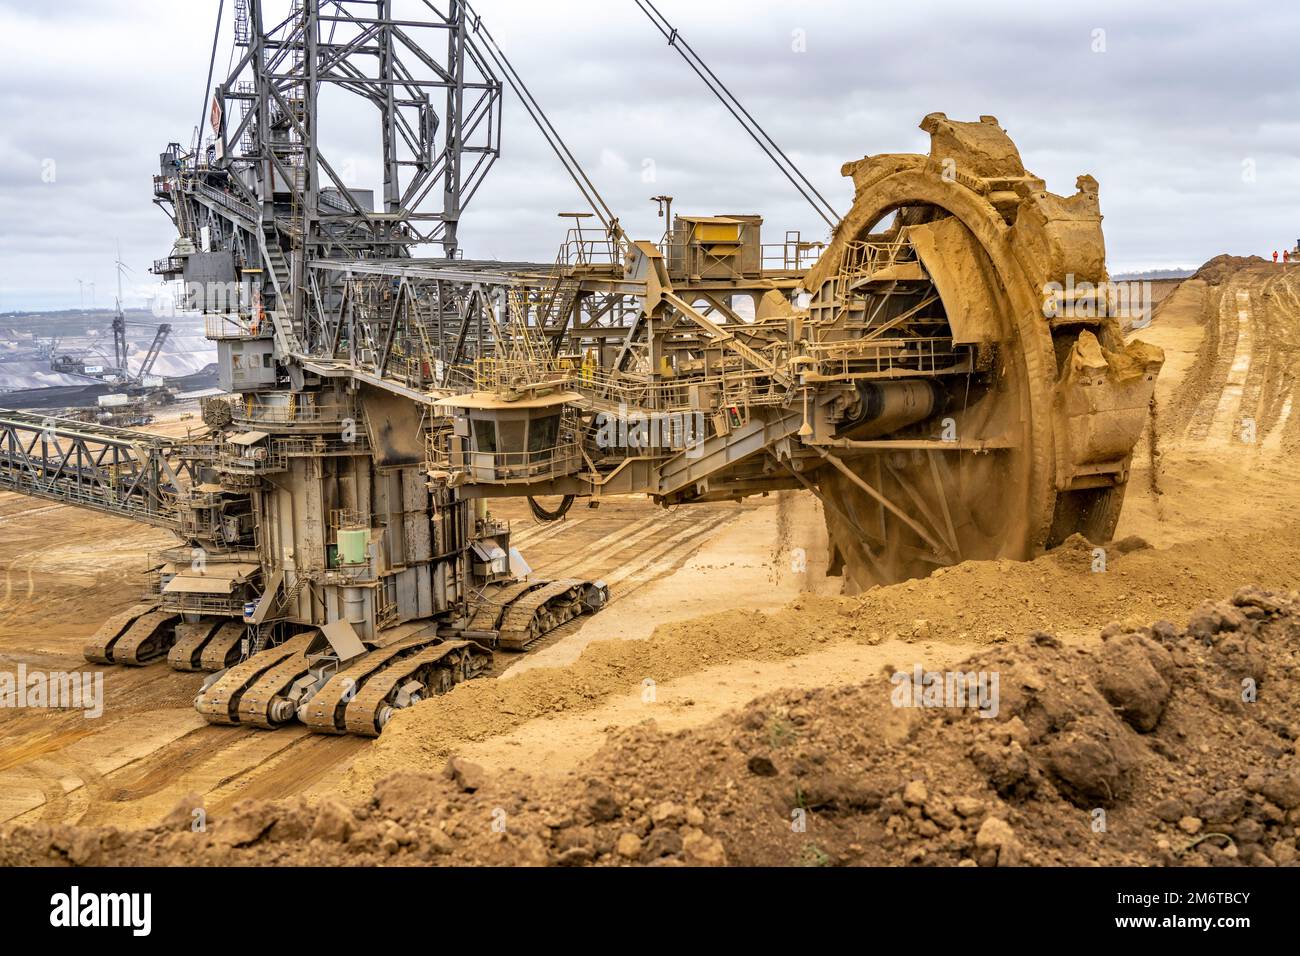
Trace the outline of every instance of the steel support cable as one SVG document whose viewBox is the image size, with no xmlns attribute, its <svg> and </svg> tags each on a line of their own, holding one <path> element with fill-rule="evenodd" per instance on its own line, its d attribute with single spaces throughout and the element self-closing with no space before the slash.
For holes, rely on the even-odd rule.
<svg viewBox="0 0 1300 956">
<path fill-rule="evenodd" d="M 837 212 L 771 137 L 713 72 L 689 44 L 658 10 L 650 0 L 635 0 L 638 6 L 685 61 L 755 142 L 827 224 L 834 229 L 842 217 Z"/>
<path fill-rule="evenodd" d="M 481 16 L 466 2 L 463 7 L 473 18 L 471 33 L 484 39 L 484 48 L 520 100 L 529 115 L 578 187 L 583 197 L 608 231 L 614 231 L 619 221 L 547 116 L 531 92 L 482 21 Z"/>
<path fill-rule="evenodd" d="M 224 0 L 219 0 L 219 5 L 205 90 L 201 118 L 197 130 L 197 140 L 195 144 L 196 160 L 198 152 L 202 149 L 203 129 L 204 123 L 208 120 L 210 107 L 209 100 L 212 95 L 212 83 L 224 9 Z"/>
</svg>

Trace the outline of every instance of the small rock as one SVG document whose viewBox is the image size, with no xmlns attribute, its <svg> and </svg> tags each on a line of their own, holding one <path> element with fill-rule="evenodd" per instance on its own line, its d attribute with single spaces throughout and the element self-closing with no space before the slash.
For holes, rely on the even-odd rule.
<svg viewBox="0 0 1300 956">
<path fill-rule="evenodd" d="M 691 828 L 686 831 L 682 841 L 682 853 L 686 863 L 692 866 L 727 866 L 727 860 L 724 847 L 721 842 L 697 829 Z"/>
<path fill-rule="evenodd" d="M 635 833 L 625 832 L 618 839 L 615 846 L 616 853 L 621 857 L 628 860 L 634 860 L 640 857 L 642 849 L 642 840 Z"/>
<path fill-rule="evenodd" d="M 442 855 L 451 853 L 455 846 L 453 839 L 446 833 L 440 829 L 434 829 L 427 832 L 420 842 L 431 854 Z"/>
<path fill-rule="evenodd" d="M 1155 729 L 1171 695 L 1172 688 L 1160 672 L 1160 667 L 1173 668 L 1168 655 L 1159 645 L 1136 635 L 1126 635 L 1107 641 L 1100 654 L 1097 687 L 1124 719 L 1139 732 L 1145 733 Z M 1153 660 L 1152 654 L 1161 654 L 1161 661 Z"/>
<path fill-rule="evenodd" d="M 261 840 L 274 825 L 278 815 L 270 806 L 247 800 L 241 802 L 233 808 L 231 816 L 221 820 L 216 828 L 216 842 L 229 847 L 242 847 L 251 845 Z M 351 820 L 351 811 L 336 801 L 325 801 L 317 815 L 341 811 L 340 819 Z M 348 836 L 344 836 L 336 842 L 344 842 Z"/>
<path fill-rule="evenodd" d="M 481 766 L 458 757 L 453 757 L 448 760 L 444 773 L 446 777 L 451 780 L 464 791 L 472 793 L 481 789 L 486 785 L 487 779 L 486 772 Z"/>
<path fill-rule="evenodd" d="M 1199 815 L 1203 820 L 1216 824 L 1233 824 L 1243 815 L 1248 799 L 1246 792 L 1239 788 L 1230 788 L 1216 793 L 1201 804 L 1198 809 Z"/>
<path fill-rule="evenodd" d="M 1151 629 L 1153 638 L 1162 643 L 1169 643 L 1181 636 L 1182 632 L 1175 624 L 1166 620 L 1160 620 L 1155 622 L 1151 625 Z"/>
<path fill-rule="evenodd" d="M 925 816 L 945 829 L 952 829 L 960 825 L 960 821 L 943 799 L 935 796 L 927 801 L 924 808 Z"/>
<path fill-rule="evenodd" d="M 678 805 L 671 802 L 662 802 L 651 808 L 650 813 L 651 820 L 655 827 L 670 827 L 679 826 L 685 821 L 685 811 Z"/>
<path fill-rule="evenodd" d="M 644 842 L 642 856 L 644 860 L 652 861 L 665 856 L 670 856 L 682 851 L 682 836 L 678 830 L 661 828 L 653 830 Z"/>
<path fill-rule="evenodd" d="M 605 787 L 591 789 L 588 795 L 588 808 L 593 819 L 597 822 L 609 822 L 621 816 L 622 810 L 612 791 Z"/>
<path fill-rule="evenodd" d="M 1289 772 L 1257 773 L 1252 774 L 1246 779 L 1246 790 L 1260 794 L 1284 810 L 1290 810 L 1300 806 L 1300 770 L 1293 770 Z"/>
<path fill-rule="evenodd" d="M 309 839 L 318 839 L 330 842 L 346 843 L 356 827 L 356 821 L 350 809 L 336 799 L 325 799 L 319 805 L 315 821 L 309 833 Z"/>
<path fill-rule="evenodd" d="M 765 777 L 772 777 L 777 775 L 778 771 L 774 764 L 769 758 L 758 755 L 751 756 L 747 764 L 749 771 L 756 776 Z"/>
<path fill-rule="evenodd" d="M 1278 866 L 1285 866 L 1294 862 L 1298 856 L 1295 843 L 1291 841 L 1279 840 L 1269 849 L 1269 856 Z"/>
<path fill-rule="evenodd" d="M 1257 586 L 1247 586 L 1238 590 L 1232 600 L 1233 605 L 1240 607 L 1253 607 L 1263 611 L 1268 614 L 1279 614 L 1288 607 L 1288 602 L 1282 596 L 1263 590 Z"/>
<path fill-rule="evenodd" d="M 1258 843 L 1263 839 L 1265 832 L 1263 825 L 1253 818 L 1248 817 L 1238 821 L 1232 830 L 1232 834 L 1238 843 L 1245 844 L 1251 844 Z"/>
<path fill-rule="evenodd" d="M 1188 635 L 1201 641 L 1212 641 L 1217 634 L 1238 630 L 1247 623 L 1247 619 L 1238 608 L 1227 602 L 1216 603 L 1207 601 L 1202 604 L 1193 615 L 1188 624 L 1187 631 Z"/>
<path fill-rule="evenodd" d="M 988 817 L 981 826 L 976 836 L 975 843 L 977 850 L 992 851 L 992 865 L 1003 866 L 1013 866 L 1018 864 L 1022 853 L 1021 846 L 1011 826 L 1005 821 L 995 817 Z M 982 858 L 990 859 L 987 852 Z"/>
<path fill-rule="evenodd" d="M 1195 835 L 1202 829 L 1203 823 L 1201 819 L 1191 816 L 1184 816 L 1178 822 L 1179 828 L 1189 835 Z"/>
<path fill-rule="evenodd" d="M 1187 815 L 1187 806 L 1184 802 L 1174 798 L 1167 798 L 1158 802 L 1153 808 L 1154 815 L 1163 822 L 1170 824 L 1174 824 Z"/>
<path fill-rule="evenodd" d="M 923 781 L 917 780 L 912 780 L 904 788 L 902 796 L 905 803 L 909 805 L 917 806 L 921 806 L 925 804 L 929 796 L 927 786 Z"/>
</svg>

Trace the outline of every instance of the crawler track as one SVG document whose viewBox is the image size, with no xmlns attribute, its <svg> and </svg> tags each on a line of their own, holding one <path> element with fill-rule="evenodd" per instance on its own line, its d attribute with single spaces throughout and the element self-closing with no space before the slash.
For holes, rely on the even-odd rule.
<svg viewBox="0 0 1300 956">
<path fill-rule="evenodd" d="M 268 682 L 276 682 L 283 672 L 279 666 L 290 660 L 301 667 L 301 672 L 306 673 L 306 651 L 318 632 L 312 631 L 293 638 L 277 646 L 255 654 L 223 672 L 201 691 L 195 701 L 195 707 L 203 717 L 211 723 L 238 725 L 245 712 L 242 703 L 243 696 L 255 687 L 264 675 L 269 675 Z M 264 698 L 264 691 L 258 690 L 253 692 L 256 698 Z"/>
<path fill-rule="evenodd" d="M 84 657 L 92 663 L 142 665 L 166 654 L 174 637 L 173 627 L 179 616 L 160 611 L 156 603 L 142 603 L 108 619 L 89 640 L 84 650 Z"/>
<path fill-rule="evenodd" d="M 556 581 L 526 581 L 498 588 L 486 595 L 470 622 L 470 632 L 486 636 L 472 641 L 439 636 L 436 624 L 386 647 L 376 647 L 349 661 L 339 662 L 317 630 L 309 631 L 236 664 L 216 675 L 195 699 L 196 709 L 211 723 L 273 729 L 298 719 L 315 733 L 378 736 L 394 711 L 451 690 L 456 684 L 488 672 L 493 658 L 488 644 L 517 651 L 582 614 L 597 611 L 608 601 L 608 589 L 603 583 L 567 578 Z M 204 644 L 198 628 L 186 634 L 182 651 L 176 654 L 193 668 L 196 657 L 202 661 L 223 639 L 237 641 L 239 625 L 220 627 Z"/>
<path fill-rule="evenodd" d="M 174 669 L 180 671 L 199 671 L 203 669 L 201 665 L 201 651 L 223 625 L 222 619 L 204 619 L 197 622 L 185 622 L 177 626 L 177 639 L 168 654 L 168 663 Z"/>
<path fill-rule="evenodd" d="M 500 623 L 498 643 L 502 650 L 521 651 L 546 633 L 583 613 L 583 598 L 587 583 L 576 579 L 562 579 L 528 592 L 507 607 Z"/>
</svg>

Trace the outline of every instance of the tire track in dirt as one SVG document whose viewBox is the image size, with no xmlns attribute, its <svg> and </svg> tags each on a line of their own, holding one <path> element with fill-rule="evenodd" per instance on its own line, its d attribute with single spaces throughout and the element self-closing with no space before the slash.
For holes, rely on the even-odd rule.
<svg viewBox="0 0 1300 956">
<path fill-rule="evenodd" d="M 370 746 L 371 739 L 352 736 L 335 737 L 308 733 L 305 737 L 295 741 L 275 758 L 238 781 L 234 781 L 209 794 L 208 810 L 216 815 L 226 813 L 238 802 L 245 799 L 277 799 L 309 789 L 331 774 L 341 773 L 349 761 Z"/>
<path fill-rule="evenodd" d="M 1259 453 L 1289 447 L 1300 429 L 1294 410 L 1300 387 L 1300 271 L 1277 271 L 1263 266 L 1246 266 L 1226 278 L 1209 299 L 1215 306 L 1206 319 L 1205 360 L 1190 372 L 1183 388 L 1196 398 L 1183 435 L 1188 442 L 1218 446 L 1252 445 Z"/>
<path fill-rule="evenodd" d="M 1275 451 L 1294 444 L 1293 428 L 1298 424 L 1293 413 L 1300 385 L 1300 273 L 1289 267 L 1281 276 L 1270 282 L 1266 294 L 1267 329 L 1265 333 L 1272 359 L 1265 391 L 1265 405 L 1260 410 L 1260 444 L 1263 449 Z"/>
<path fill-rule="evenodd" d="M 1218 302 L 1211 321 L 1207 325 L 1207 336 L 1213 336 L 1213 359 L 1208 370 L 1202 392 L 1187 428 L 1187 437 L 1194 441 L 1205 441 L 1209 435 L 1236 353 L 1237 339 L 1240 323 L 1236 315 L 1236 291 L 1229 282 L 1218 293 Z"/>
<path fill-rule="evenodd" d="M 24 552 L 6 565 L 3 593 L 0 597 L 0 629 L 7 627 L 14 619 L 22 607 L 31 602 L 35 594 L 36 588 L 30 558 L 39 553 L 39 549 Z M 20 596 L 15 598 L 14 573 L 16 566 L 20 576 L 26 576 L 26 585 Z"/>
<path fill-rule="evenodd" d="M 1219 443 L 1227 443 L 1239 435 L 1246 382 L 1253 365 L 1255 311 L 1250 290 L 1237 288 L 1225 293 L 1224 304 L 1235 303 L 1235 336 L 1231 356 L 1222 385 L 1216 398 L 1204 438 Z M 1232 325 L 1232 315 L 1223 314 L 1225 324 Z"/>
</svg>

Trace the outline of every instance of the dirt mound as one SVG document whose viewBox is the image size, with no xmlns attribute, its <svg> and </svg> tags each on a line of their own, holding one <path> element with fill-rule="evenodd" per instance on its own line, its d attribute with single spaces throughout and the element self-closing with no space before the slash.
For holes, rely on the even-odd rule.
<svg viewBox="0 0 1300 956">
<path fill-rule="evenodd" d="M 162 825 L 143 832 L 39 826 L 12 829 L 0 845 L 0 864 L 472 864 L 825 865 L 860 864 L 1005 865 L 1284 865 L 1296 862 L 1300 804 L 1300 684 L 1300 593 L 1276 594 L 1250 586 L 1227 602 L 1202 604 L 1185 629 L 1164 620 L 1142 628 L 1111 622 L 1093 647 L 1071 645 L 1046 632 L 972 656 L 962 671 L 989 678 L 976 707 L 942 695 L 946 684 L 901 671 L 854 687 L 771 694 L 704 728 L 666 736 L 649 723 L 616 734 L 575 780 L 541 781 L 513 774 L 492 776 L 453 757 L 441 773 L 403 772 L 382 779 L 364 803 L 246 802 L 198 833 L 194 802 L 181 803 Z"/>
<path fill-rule="evenodd" d="M 1209 285 L 1216 286 L 1220 284 L 1230 276 L 1241 269 L 1249 266 L 1266 264 L 1267 260 L 1259 256 L 1234 256 L 1227 254 L 1222 254 L 1207 261 L 1194 274 L 1193 278 L 1206 281 Z"/>
</svg>

